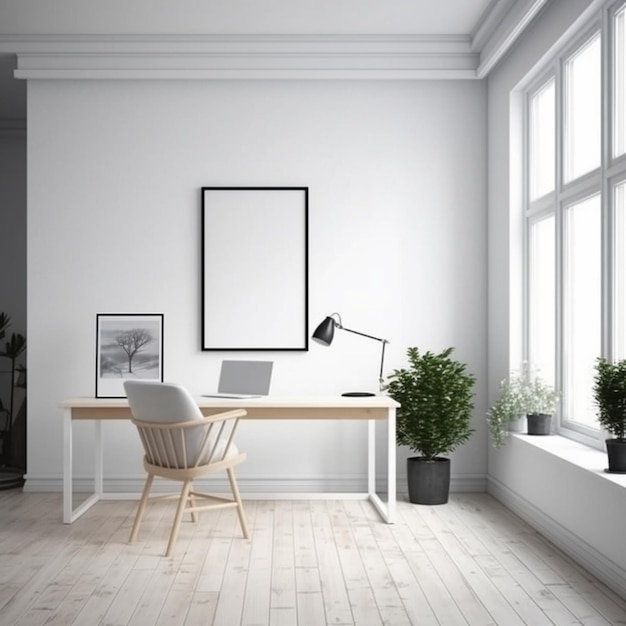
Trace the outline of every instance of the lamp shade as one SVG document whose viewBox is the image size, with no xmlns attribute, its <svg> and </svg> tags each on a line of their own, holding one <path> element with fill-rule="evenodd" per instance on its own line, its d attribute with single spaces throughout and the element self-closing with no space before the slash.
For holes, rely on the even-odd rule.
<svg viewBox="0 0 626 626">
<path fill-rule="evenodd" d="M 312 336 L 313 340 L 323 345 L 329 346 L 333 340 L 336 321 L 328 315 L 317 327 Z"/>
</svg>

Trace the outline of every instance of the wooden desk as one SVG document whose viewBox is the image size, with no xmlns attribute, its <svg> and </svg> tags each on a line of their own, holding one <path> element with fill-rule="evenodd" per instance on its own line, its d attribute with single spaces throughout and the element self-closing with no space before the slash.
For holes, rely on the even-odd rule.
<svg viewBox="0 0 626 626">
<path fill-rule="evenodd" d="M 368 420 L 368 492 L 359 495 L 370 500 L 386 522 L 391 523 L 395 522 L 396 504 L 396 408 L 400 405 L 388 396 L 361 397 L 357 398 L 337 396 L 327 397 L 266 397 L 242 400 L 236 399 L 196 398 L 202 413 L 208 415 L 235 408 L 244 408 L 247 412 L 246 419 L 295 419 Z M 63 523 L 71 524 L 101 499 L 117 499 L 121 494 L 103 493 L 103 455 L 102 422 L 110 420 L 128 420 L 131 416 L 127 399 L 74 398 L 62 402 L 64 424 Z M 74 509 L 72 500 L 73 462 L 72 433 L 73 421 L 90 420 L 94 422 L 95 442 L 94 492 L 80 505 Z M 385 420 L 387 424 L 387 504 L 376 493 L 375 433 L 375 420 Z M 330 497 L 347 497 L 353 494 L 326 494 Z"/>
</svg>

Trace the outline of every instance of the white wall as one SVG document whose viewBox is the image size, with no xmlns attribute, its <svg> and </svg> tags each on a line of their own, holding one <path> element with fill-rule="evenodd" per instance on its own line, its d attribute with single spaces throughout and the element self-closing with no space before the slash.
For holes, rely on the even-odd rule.
<svg viewBox="0 0 626 626">
<path fill-rule="evenodd" d="M 62 468 L 61 399 L 94 393 L 96 313 L 161 312 L 165 314 L 165 379 L 182 382 L 197 394 L 214 387 L 222 354 L 200 352 L 200 187 L 204 185 L 310 186 L 310 328 L 326 315 L 339 310 L 346 326 L 390 339 L 385 370 L 404 365 L 407 346 L 439 350 L 451 345 L 478 378 L 474 437 L 453 456 L 453 488 L 484 488 L 486 465 L 485 404 L 486 326 L 486 125 L 485 86 L 482 82 L 166 81 L 30 81 L 28 95 L 28 198 L 29 466 L 27 489 L 60 489 Z M 248 460 L 239 473 L 243 491 L 362 487 L 365 483 L 365 429 L 361 424 L 264 422 L 244 424 L 239 445 L 248 451 Z M 275 359 L 274 394 L 329 393 L 376 387 L 380 344 L 340 332 L 331 349 L 315 345 L 303 353 L 241 353 L 234 356 Z M 141 476 L 137 438 L 128 424 L 113 424 L 106 427 L 105 475 L 117 488 L 136 487 Z M 76 430 L 77 476 L 87 476 L 90 469 L 90 428 L 81 423 Z"/>
<path fill-rule="evenodd" d="M 558 441 L 542 443 L 514 436 L 501 450 L 489 450 L 489 491 L 538 528 L 558 545 L 581 561 L 599 577 L 622 594 L 626 586 L 626 550 L 624 546 L 621 520 L 626 516 L 625 481 L 603 474 L 606 460 L 602 454 L 580 448 L 572 454 L 564 455 Z M 509 56 L 488 78 L 489 139 L 489 250 L 488 399 L 496 398 L 499 381 L 507 375 L 509 366 L 519 367 L 521 268 L 517 259 L 521 240 L 519 206 L 521 196 L 516 176 L 510 176 L 510 169 L 516 170 L 520 147 L 518 130 L 510 119 L 517 100 L 512 93 L 541 60 L 577 22 L 594 3 L 587 0 L 564 0 L 551 3 Z M 594 461 L 588 462 L 590 453 L 595 454 Z"/>
</svg>

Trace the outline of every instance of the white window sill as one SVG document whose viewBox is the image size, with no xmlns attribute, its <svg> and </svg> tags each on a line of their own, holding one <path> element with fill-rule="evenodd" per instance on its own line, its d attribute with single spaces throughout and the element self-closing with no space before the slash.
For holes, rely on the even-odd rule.
<svg viewBox="0 0 626 626">
<path fill-rule="evenodd" d="M 606 452 L 597 450 L 567 438 L 557 435 L 537 436 L 518 433 L 510 433 L 511 436 L 525 445 L 532 446 L 571 464 L 575 466 L 596 474 L 603 479 L 608 480 L 626 489 L 626 474 L 609 473 L 605 471 L 608 461 Z"/>
</svg>

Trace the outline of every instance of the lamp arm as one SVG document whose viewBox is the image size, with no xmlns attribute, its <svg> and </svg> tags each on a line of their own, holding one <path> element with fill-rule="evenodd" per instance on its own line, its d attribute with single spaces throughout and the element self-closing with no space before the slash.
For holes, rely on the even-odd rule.
<svg viewBox="0 0 626 626">
<path fill-rule="evenodd" d="M 336 328 L 374 340 L 378 341 L 382 343 L 379 377 L 379 390 L 381 393 L 384 389 L 384 382 L 383 371 L 384 367 L 385 345 L 390 342 L 386 339 L 377 337 L 358 331 L 344 327 L 342 321 L 340 314 L 335 312 L 329 316 L 333 321 Z M 332 334 L 331 339 L 332 341 Z"/>
<path fill-rule="evenodd" d="M 383 370 L 385 351 L 385 346 L 388 341 L 383 339 L 382 346 L 379 377 L 379 390 L 381 393 L 384 389 L 384 383 Z"/>
<path fill-rule="evenodd" d="M 346 328 L 339 323 L 336 322 L 336 326 L 341 329 L 351 333 L 366 337 L 375 340 L 380 341 L 382 342 L 387 343 L 389 342 L 385 339 L 380 338 L 369 335 L 361 332 Z"/>
<path fill-rule="evenodd" d="M 378 341 L 382 342 L 382 347 L 380 364 L 379 377 L 379 391 L 383 392 L 384 383 L 383 370 L 384 366 L 385 346 L 389 342 L 385 339 L 372 336 L 361 332 L 346 328 L 336 322 L 337 327 L 348 332 L 362 336 Z"/>
</svg>

